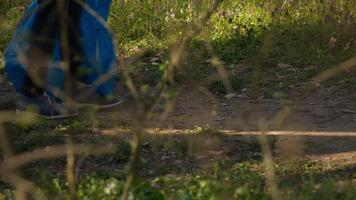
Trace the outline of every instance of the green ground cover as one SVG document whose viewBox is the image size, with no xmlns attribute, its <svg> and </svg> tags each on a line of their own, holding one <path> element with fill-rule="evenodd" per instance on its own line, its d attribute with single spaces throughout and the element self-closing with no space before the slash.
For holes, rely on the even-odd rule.
<svg viewBox="0 0 356 200">
<path fill-rule="evenodd" d="M 240 140 L 236 143 L 239 152 L 224 160 L 218 162 L 203 170 L 189 169 L 194 167 L 194 163 L 186 163 L 182 165 L 182 169 L 178 169 L 176 164 L 161 163 L 155 164 L 156 160 L 149 158 L 153 149 L 158 148 L 162 152 L 175 152 L 174 160 L 182 161 L 197 156 L 188 151 L 186 145 L 191 139 L 189 136 L 179 142 L 169 137 L 162 139 L 153 138 L 142 144 L 138 172 L 139 176 L 135 179 L 130 194 L 131 199 L 177 199 L 181 200 L 190 199 L 250 199 L 256 200 L 271 199 L 266 180 L 266 173 L 262 158 L 261 151 L 257 140 Z M 62 199 L 117 199 L 121 197 L 125 182 L 126 165 L 131 154 L 129 140 L 120 139 L 110 136 L 99 136 L 93 133 L 93 123 L 88 119 L 77 119 L 53 122 L 54 121 L 37 120 L 29 124 L 24 124 L 20 122 L 14 122 L 6 125 L 6 130 L 12 133 L 11 138 L 14 143 L 15 151 L 19 153 L 29 151 L 41 147 L 63 143 L 68 134 L 72 136 L 75 142 L 79 143 L 84 141 L 99 146 L 109 141 L 118 146 L 117 152 L 108 156 L 98 157 L 85 155 L 78 157 L 78 163 L 82 166 L 77 173 L 77 184 L 74 196 L 68 192 L 64 170 L 66 166 L 66 159 L 60 158 L 32 163 L 23 168 L 23 176 L 33 181 L 47 198 Z M 288 163 L 276 160 L 274 166 L 279 189 L 284 199 L 308 199 L 312 200 L 325 199 L 341 199 L 350 200 L 356 198 L 356 190 L 352 181 L 356 178 L 352 168 L 337 168 L 326 162 L 297 159 Z M 189 131 L 193 133 L 202 136 L 207 140 L 214 138 L 223 141 L 224 137 L 218 132 L 212 128 L 197 128 Z M 9 185 L 0 181 L 0 199 L 14 199 L 14 194 Z M 156 167 L 155 172 L 149 173 Z M 270 143 L 273 147 L 273 138 Z"/>
<path fill-rule="evenodd" d="M 287 95 L 296 85 L 309 80 L 318 74 L 356 55 L 356 3 L 352 1 L 337 0 L 333 1 L 307 0 L 291 1 L 225 0 L 218 8 L 206 24 L 199 24 L 202 17 L 212 5 L 211 1 L 203 0 L 198 1 L 184 0 L 173 1 L 165 0 L 123 1 L 115 0 L 112 5 L 109 23 L 114 35 L 119 55 L 124 60 L 128 60 L 145 50 L 129 67 L 129 71 L 138 86 L 155 85 L 164 73 L 168 62 L 175 53 L 177 43 L 200 25 L 204 25 L 202 31 L 194 36 L 186 48 L 186 53 L 175 75 L 175 81 L 180 85 L 204 81 L 218 72 L 214 62 L 217 57 L 227 72 L 229 82 L 235 91 L 258 88 L 263 96 L 276 98 L 281 95 Z M 270 199 L 258 142 L 243 143 L 241 152 L 247 153 L 256 151 L 257 155 L 246 156 L 244 160 L 219 163 L 204 171 L 189 170 L 189 165 L 179 173 L 171 175 L 172 166 L 158 166 L 162 174 L 156 173 L 136 178 L 129 196 L 135 199 Z M 354 169 L 343 169 L 336 171 L 327 163 L 300 161 L 292 167 L 287 167 L 280 163 L 275 163 L 278 185 L 285 199 L 356 199 L 356 189 L 351 181 L 355 179 Z M 73 136 L 79 143 L 84 139 L 88 142 L 99 145 L 113 138 L 93 135 L 93 130 L 104 128 L 94 119 L 89 118 L 57 122 L 40 121 L 27 125 L 15 122 L 6 125 L 7 132 L 11 134 L 11 138 L 18 153 L 49 145 L 62 144 L 67 136 Z M 119 147 L 118 152 L 107 157 L 88 157 L 83 161 L 87 167 L 78 178 L 77 186 L 74 196 L 79 199 L 118 199 L 122 194 L 125 182 L 126 166 L 131 154 L 129 142 L 124 140 L 116 143 Z M 24 169 L 25 176 L 37 184 L 50 199 L 69 199 L 74 197 L 67 190 L 68 184 L 63 173 L 67 161 L 64 158 L 33 163 Z M 21 0 L 4 1 L 0 1 L 0 73 L 3 73 L 3 53 L 9 40 L 29 1 Z M 327 82 L 326 86 L 335 86 L 346 92 L 356 89 L 356 72 L 354 70 L 340 74 Z M 207 87 L 217 95 L 229 93 L 220 79 L 208 83 Z M 0 182 L 0 199 L 13 199 L 13 189 L 6 182 Z M 187 153 L 185 142 L 168 147 L 179 152 L 183 161 Z M 0 159 L 3 154 L 0 150 Z M 141 166 L 143 171 L 148 170 Z"/>
</svg>

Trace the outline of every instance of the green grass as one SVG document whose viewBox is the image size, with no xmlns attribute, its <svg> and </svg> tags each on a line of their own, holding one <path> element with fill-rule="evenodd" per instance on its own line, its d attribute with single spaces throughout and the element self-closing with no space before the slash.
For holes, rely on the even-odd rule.
<svg viewBox="0 0 356 200">
<path fill-rule="evenodd" d="M 173 136 L 145 138 L 141 150 L 141 155 L 138 173 L 130 192 L 133 199 L 190 199 L 194 200 L 213 199 L 249 199 L 258 200 L 271 199 L 265 177 L 266 172 L 262 162 L 260 146 L 256 138 L 234 140 L 235 148 L 239 153 L 202 170 L 189 170 L 193 165 L 189 159 L 195 156 L 204 155 L 204 150 L 223 143 L 225 137 L 212 127 L 207 126 L 187 130 L 187 136 L 179 138 Z M 82 164 L 78 173 L 75 195 L 78 199 L 116 199 L 121 196 L 125 182 L 126 166 L 131 154 L 130 144 L 115 137 L 91 135 L 88 118 L 58 121 L 35 120 L 30 123 L 13 122 L 7 125 L 7 130 L 12 133 L 11 138 L 18 153 L 45 146 L 63 143 L 65 137 L 71 136 L 75 142 L 81 142 L 99 145 L 114 141 L 119 147 L 116 153 L 104 157 L 86 156 L 76 158 Z M 352 169 L 338 168 L 327 162 L 302 160 L 294 160 L 293 163 L 284 164 L 279 162 L 274 163 L 278 185 L 284 199 L 308 199 L 312 200 L 325 199 L 355 199 L 356 191 L 351 182 L 356 178 L 352 173 Z M 59 158 L 52 160 L 45 160 L 33 163 L 24 168 L 22 175 L 35 183 L 48 198 L 61 199 L 67 199 L 74 194 L 69 194 L 64 172 L 66 163 L 65 158 Z M 13 199 L 13 191 L 9 185 L 0 181 L 0 198 Z M 167 163 L 155 163 L 162 153 L 166 155 L 175 155 L 172 160 Z M 178 169 L 173 160 L 188 160 L 183 169 Z M 71 127 L 71 131 L 67 132 L 62 129 L 64 127 Z M 274 148 L 274 141 L 271 140 L 271 147 Z M 233 162 L 230 158 L 237 159 Z"/>
<path fill-rule="evenodd" d="M 190 61 L 186 68 L 183 64 L 176 76 L 181 82 L 204 78 L 205 74 L 214 73 L 214 67 L 204 64 L 206 60 L 212 56 L 217 55 L 224 63 L 228 71 L 231 65 L 249 62 L 254 66 L 249 73 L 234 75 L 230 75 L 229 80 L 234 90 L 239 91 L 245 88 L 258 87 L 264 96 L 273 96 L 274 91 L 281 92 L 289 91 L 295 84 L 309 80 L 314 76 L 326 69 L 355 55 L 356 51 L 356 39 L 352 31 L 356 26 L 354 22 L 356 8 L 355 3 L 348 1 L 336 1 L 331 4 L 314 1 L 287 3 L 281 11 L 282 3 L 277 1 L 271 2 L 246 0 L 234 1 L 226 0 L 212 17 L 202 34 L 197 36 L 190 48 L 189 52 L 192 56 L 185 58 Z M 154 1 L 132 2 L 124 4 L 117 3 L 113 5 L 110 24 L 114 29 L 119 51 L 128 56 L 136 51 L 130 50 L 139 48 L 166 49 L 171 44 L 183 37 L 186 29 L 181 29 L 196 21 L 207 8 L 184 0 L 176 2 L 166 2 Z M 139 65 L 132 76 L 136 77 L 144 71 L 148 76 L 140 79 L 144 83 L 154 84 L 156 79 L 160 77 L 159 66 L 147 64 Z M 210 87 L 214 93 L 227 93 L 222 83 L 214 82 Z M 276 66 L 280 63 L 285 63 L 291 65 L 292 69 L 281 69 Z M 208 42 L 213 46 L 213 51 L 205 49 Z M 346 83 L 354 83 L 354 78 L 348 76 Z M 257 76 L 258 82 L 253 81 L 256 77 L 256 73 L 262 73 Z M 156 7 L 157 3 L 163 3 L 162 7 Z M 169 59 L 170 51 L 162 53 L 167 54 Z M 167 60 L 163 59 L 160 63 L 164 64 Z M 353 84 L 344 84 L 344 88 Z M 129 31 L 125 27 L 130 27 Z M 140 8 L 144 8 L 142 12 Z"/>
<path fill-rule="evenodd" d="M 283 92 L 297 82 L 307 81 L 315 75 L 356 54 L 356 38 L 352 31 L 356 28 L 355 19 L 356 5 L 351 1 L 344 1 L 338 0 L 331 4 L 316 1 L 292 2 L 285 4 L 281 10 L 283 1 L 274 1 L 269 3 L 265 1 L 243 0 L 234 1 L 230 0 L 225 0 L 212 17 L 201 34 L 196 36 L 192 45 L 188 47 L 189 56 L 184 59 L 191 61 L 186 64 L 181 63 L 175 79 L 181 84 L 187 81 L 203 79 L 206 74 L 215 73 L 215 66 L 207 66 L 205 61 L 210 57 L 216 55 L 225 63 L 225 67 L 229 70 L 229 66 L 243 62 L 249 62 L 256 65 L 250 73 L 245 74 L 231 75 L 229 79 L 234 90 L 239 91 L 245 88 L 254 87 L 261 87 L 262 94 L 266 96 L 273 96 L 273 91 Z M 206 1 L 196 3 L 186 0 L 172 1 L 153 0 L 155 1 L 113 1 L 109 23 L 113 31 L 119 54 L 123 57 L 129 57 L 140 49 L 152 49 L 134 64 L 131 70 L 131 74 L 135 79 L 137 85 L 154 85 L 161 77 L 172 52 L 168 51 L 171 45 L 180 40 L 190 29 L 208 9 L 211 4 Z M 1 23 L 0 42 L 0 52 L 3 52 L 20 17 L 26 5 L 25 1 L 15 1 L 10 5 L 5 3 L 0 12 Z M 216 93 L 225 93 L 226 89 L 219 83 L 214 83 L 210 87 Z M 290 71 L 276 67 L 278 63 L 290 64 L 294 71 Z M 343 87 L 351 86 L 355 78 L 349 77 Z M 157 53 L 161 54 L 161 59 L 152 64 L 151 60 Z M 213 46 L 212 52 L 206 48 L 207 42 Z M 274 82 L 284 82 L 280 86 Z M 261 79 L 256 83 L 255 78 Z M 261 74 L 256 77 L 256 72 Z"/>
<path fill-rule="evenodd" d="M 257 162 L 242 162 L 244 163 L 235 164 L 228 168 L 223 168 L 217 165 L 208 171 L 201 173 L 187 175 L 167 176 L 159 176 L 153 179 L 149 180 L 136 179 L 130 194 L 134 199 L 190 199 L 194 200 L 213 199 L 248 199 L 255 200 L 272 199 L 268 192 L 261 163 Z M 352 184 L 348 183 L 343 174 L 320 176 L 323 171 L 327 170 L 324 163 L 310 163 L 298 166 L 296 171 L 289 171 L 281 165 L 276 164 L 279 181 L 280 190 L 283 195 L 283 199 L 309 199 L 313 200 L 324 199 L 341 199 L 350 200 L 356 198 L 356 191 Z M 118 199 L 122 193 L 124 183 L 122 179 L 97 175 L 86 175 L 79 180 L 76 195 L 79 199 Z M 45 176 L 37 179 L 38 184 L 47 197 L 59 199 L 66 199 L 70 196 L 67 191 L 65 182 L 57 178 L 51 178 Z M 11 196 L 10 190 L 3 190 L 3 196 Z M 290 179 L 298 179 L 292 184 L 290 184 Z M 334 180 L 344 181 L 344 184 L 339 184 Z"/>
<path fill-rule="evenodd" d="M 212 17 L 199 35 L 195 36 L 187 47 L 184 59 L 179 65 L 175 76 L 176 86 L 203 82 L 207 77 L 216 74 L 217 69 L 209 60 L 216 56 L 221 60 L 228 74 L 228 79 L 233 89 L 237 92 L 258 90 L 264 97 L 283 99 L 300 83 L 307 81 L 323 71 L 355 55 L 356 51 L 356 38 L 354 32 L 356 28 L 356 5 L 355 1 L 336 0 L 330 3 L 315 0 L 305 1 L 291 1 L 280 10 L 284 1 L 236 0 L 225 0 Z M 208 0 L 198 1 L 182 0 L 176 1 L 154 0 L 139 1 L 113 1 L 109 23 L 113 31 L 119 55 L 124 59 L 129 59 L 141 49 L 147 49 L 146 53 L 128 67 L 136 85 L 144 91 L 157 83 L 162 76 L 174 51 L 175 43 L 183 38 L 194 26 L 211 5 Z M 147 156 L 140 159 L 141 174 L 134 182 L 130 195 L 135 199 L 258 199 L 271 199 L 267 187 L 261 160 L 260 146 L 256 140 L 239 144 L 238 148 L 242 154 L 238 161 L 217 164 L 212 168 L 196 172 L 188 163 L 178 170 L 175 163 L 165 164 L 155 162 L 153 154 L 148 147 L 144 147 L 141 153 Z M 113 140 L 119 147 L 119 151 L 112 155 L 104 157 L 95 157 L 89 156 L 83 160 L 84 169 L 80 172 L 75 196 L 81 199 L 117 199 L 122 193 L 126 172 L 125 166 L 131 155 L 130 143 L 110 136 L 98 136 L 95 130 L 102 128 L 103 124 L 89 111 L 87 117 L 61 121 L 32 120 L 30 124 L 18 121 L 5 125 L 17 153 L 56 144 L 63 144 L 66 137 L 72 137 L 75 142 L 103 145 Z M 356 199 L 356 190 L 351 183 L 356 177 L 345 168 L 335 172 L 328 163 L 301 161 L 292 166 L 286 167 L 279 163 L 275 164 L 279 188 L 286 199 Z M 56 160 L 36 162 L 24 169 L 24 176 L 36 183 L 49 198 L 60 199 L 69 199 L 67 184 L 64 177 L 65 159 L 61 158 Z M 189 130 L 195 137 L 176 142 L 157 138 L 147 146 L 154 146 L 159 153 L 178 151 L 175 156 L 183 160 L 188 160 L 197 152 L 191 148 L 200 145 L 219 145 L 221 134 L 212 127 L 206 126 Z M 20 18 L 29 1 L 17 0 L 10 4 L 6 1 L 0 1 L 0 73 L 3 73 L 3 53 Z M 334 86 L 344 92 L 356 90 L 355 70 L 341 74 L 325 83 L 328 88 Z M 229 93 L 221 81 L 216 79 L 208 87 L 215 94 L 219 95 Z M 14 189 L 0 181 L 0 198 L 11 199 Z M 0 98 L 0 109 L 14 108 L 12 100 Z M 213 137 L 211 141 L 201 142 L 203 137 Z M 271 141 L 272 148 L 275 141 Z"/>
<path fill-rule="evenodd" d="M 203 170 L 190 170 L 194 165 L 190 159 L 196 156 L 204 155 L 205 151 L 218 145 L 224 145 L 224 136 L 211 126 L 204 126 L 185 131 L 187 136 L 179 138 L 173 136 L 145 138 L 141 148 L 141 155 L 138 173 L 130 192 L 133 199 L 197 199 L 249 199 L 258 200 L 271 199 L 265 179 L 265 169 L 262 162 L 260 146 L 256 138 L 232 140 L 235 145 L 234 150 L 240 152 Z M 72 137 L 75 142 L 102 145 L 113 142 L 118 145 L 118 151 L 113 154 L 101 157 L 89 156 L 78 157 L 76 161 L 82 163 L 78 173 L 75 195 L 78 199 L 116 199 L 121 196 L 125 182 L 126 166 L 131 154 L 131 146 L 127 141 L 109 136 L 91 134 L 92 126 L 88 119 L 80 118 L 71 120 L 59 121 L 36 120 L 29 123 L 14 122 L 6 126 L 14 145 L 15 149 L 18 153 L 49 145 L 60 144 L 64 142 L 65 137 Z M 292 163 L 284 164 L 278 162 L 274 163 L 278 185 L 284 199 L 308 199 L 312 200 L 325 199 L 355 199 L 356 191 L 351 182 L 356 178 L 352 173 L 352 169 L 342 168 L 336 168 L 329 163 L 304 160 L 296 160 Z M 61 199 L 67 199 L 74 194 L 69 194 L 64 172 L 66 163 L 65 158 L 59 158 L 52 160 L 45 160 L 32 163 L 22 170 L 22 175 L 35 183 L 48 198 Z M 0 181 L 0 198 L 13 199 L 13 191 L 9 185 Z M 158 160 L 161 155 L 174 155 L 171 160 L 164 163 Z M 175 160 L 187 161 L 182 170 L 175 164 Z M 274 148 L 274 140 L 271 140 L 271 147 Z M 70 131 L 62 129 L 66 126 Z"/>
</svg>

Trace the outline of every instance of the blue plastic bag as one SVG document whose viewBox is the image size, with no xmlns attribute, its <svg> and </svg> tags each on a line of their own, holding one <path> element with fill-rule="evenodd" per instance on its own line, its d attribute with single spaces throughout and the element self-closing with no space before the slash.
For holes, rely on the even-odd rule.
<svg viewBox="0 0 356 200">
<path fill-rule="evenodd" d="M 113 39 L 111 34 L 103 23 L 108 19 L 111 0 L 85 0 L 86 5 L 83 10 L 81 19 L 82 43 L 84 58 L 81 66 L 87 68 L 89 72 L 83 80 L 85 84 L 99 83 L 96 87 L 97 92 L 102 95 L 107 95 L 113 92 L 115 84 L 115 74 L 113 69 L 117 66 L 115 48 L 113 43 Z M 15 87 L 17 91 L 21 90 L 26 73 L 27 64 L 27 58 L 28 40 L 37 7 L 38 7 L 37 1 L 33 1 L 27 9 L 23 18 L 19 24 L 5 52 L 5 68 L 6 76 Z M 59 41 L 57 41 L 52 54 L 51 61 L 48 67 L 47 89 L 49 92 L 54 89 L 59 90 L 63 89 L 64 74 L 60 66 L 61 58 L 61 54 L 59 46 Z M 98 81 L 103 77 L 103 81 Z"/>
</svg>

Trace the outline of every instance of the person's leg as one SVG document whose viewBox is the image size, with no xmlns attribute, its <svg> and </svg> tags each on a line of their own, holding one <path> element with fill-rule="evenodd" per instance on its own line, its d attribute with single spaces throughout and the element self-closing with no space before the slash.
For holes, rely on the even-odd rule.
<svg viewBox="0 0 356 200">
<path fill-rule="evenodd" d="M 54 96 L 48 95 L 48 91 L 46 91 L 47 83 L 48 68 L 51 62 L 53 52 L 58 36 L 59 32 L 61 29 L 59 25 L 60 14 L 57 3 L 63 0 L 38 0 L 38 9 L 35 14 L 29 38 L 28 56 L 27 61 L 26 74 L 24 82 L 20 92 L 23 94 L 16 103 L 17 111 L 18 113 L 27 112 L 37 114 L 42 117 L 49 119 L 55 119 L 71 117 L 78 115 L 77 108 L 72 108 L 63 104 L 56 98 Z"/>
<path fill-rule="evenodd" d="M 116 82 L 116 77 L 113 68 L 117 66 L 116 55 L 112 36 L 101 21 L 92 16 L 86 11 L 84 11 L 82 22 L 83 24 L 83 44 L 85 55 L 83 65 L 83 67 L 87 69 L 84 83 L 90 86 L 86 93 L 82 93 L 82 98 L 77 98 L 78 102 L 83 105 L 94 106 L 98 108 L 109 108 L 118 105 L 124 100 L 114 93 L 114 90 Z M 91 7 L 102 19 L 107 20 L 109 13 L 111 2 L 111 0 L 106 0 L 104 1 L 87 1 L 89 7 Z"/>
<path fill-rule="evenodd" d="M 87 5 L 93 10 L 94 10 L 101 20 L 91 15 L 86 11 L 84 11 L 83 24 L 84 24 L 83 29 L 84 37 L 83 44 L 85 52 L 84 67 L 88 68 L 88 72 L 85 80 L 86 84 L 95 84 L 94 86 L 98 94 L 102 96 L 112 95 L 114 91 L 115 79 L 116 79 L 113 68 L 117 68 L 117 63 L 113 37 L 103 22 L 108 20 L 110 9 L 111 4 L 112 0 L 104 0 L 102 1 L 87 1 Z"/>
<path fill-rule="evenodd" d="M 82 4 L 85 0 L 69 0 L 68 9 L 68 19 L 67 24 L 69 48 L 69 69 L 72 76 L 76 79 L 80 81 L 82 81 L 83 80 L 86 73 L 84 68 L 82 67 L 83 57 L 84 57 L 83 53 L 82 40 L 81 21 L 81 17 L 83 10 Z"/>
<path fill-rule="evenodd" d="M 68 62 L 70 74 L 76 79 L 81 80 L 83 76 L 83 72 L 80 68 L 83 58 L 83 52 L 81 42 L 81 35 L 80 20 L 82 12 L 82 6 L 79 2 L 83 0 L 67 0 L 63 1 L 53 0 L 38 0 L 38 6 L 39 8 L 37 12 L 33 23 L 29 41 L 27 76 L 25 78 L 25 82 L 23 85 L 22 92 L 28 96 L 34 97 L 42 94 L 45 88 L 48 70 L 48 67 L 56 40 L 59 38 L 60 46 L 61 58 L 64 62 Z M 64 3 L 64 12 L 60 11 L 61 5 L 59 8 L 58 3 Z M 60 38 L 62 29 L 66 31 L 64 34 L 67 39 Z M 60 23 L 64 18 L 65 27 Z M 66 53 L 69 57 L 64 56 Z M 67 44 L 61 43 L 66 42 Z"/>
<path fill-rule="evenodd" d="M 42 95 L 45 89 L 49 62 L 54 46 L 58 30 L 58 23 L 57 0 L 38 0 L 38 9 L 35 15 L 29 39 L 28 55 L 27 64 L 27 72 L 21 92 L 27 96 L 32 97 L 36 97 Z"/>
</svg>

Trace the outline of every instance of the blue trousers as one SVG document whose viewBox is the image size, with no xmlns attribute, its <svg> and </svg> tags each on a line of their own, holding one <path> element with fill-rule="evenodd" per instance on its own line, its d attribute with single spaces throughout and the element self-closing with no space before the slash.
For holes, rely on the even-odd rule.
<svg viewBox="0 0 356 200">
<path fill-rule="evenodd" d="M 57 0 L 39 0 L 33 2 L 28 8 L 13 37 L 5 52 L 5 71 L 8 78 L 19 92 L 29 96 L 36 96 L 42 94 L 44 90 L 50 92 L 53 90 L 63 90 L 64 80 L 64 73 L 60 65 L 63 60 L 63 49 L 61 43 L 60 33 L 63 28 L 59 21 L 61 16 L 57 7 Z M 66 36 L 68 40 L 69 70 L 72 77 L 86 84 L 92 84 L 101 78 L 105 76 L 104 81 L 100 81 L 96 86 L 96 91 L 101 95 L 107 95 L 113 92 L 116 78 L 113 72 L 116 65 L 116 55 L 114 46 L 112 36 L 106 28 L 100 21 L 106 21 L 108 18 L 111 0 L 84 0 L 89 10 L 96 11 L 97 16 L 94 16 L 87 10 L 73 0 L 67 0 L 65 7 L 66 11 Z M 40 59 L 30 56 L 34 49 L 40 50 L 44 56 L 48 57 L 47 84 L 45 87 L 35 84 L 28 72 L 34 63 L 31 59 Z M 98 21 L 97 15 L 103 19 Z"/>
</svg>

